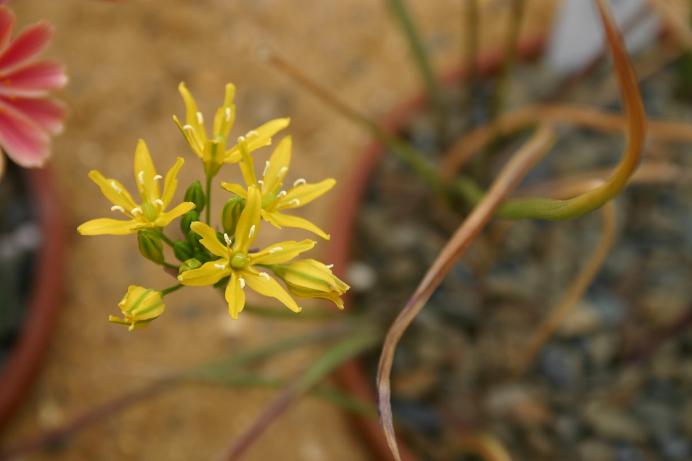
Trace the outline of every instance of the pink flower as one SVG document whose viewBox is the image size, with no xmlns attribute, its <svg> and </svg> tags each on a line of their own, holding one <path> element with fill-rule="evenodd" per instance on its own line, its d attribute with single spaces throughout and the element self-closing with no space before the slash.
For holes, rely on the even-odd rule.
<svg viewBox="0 0 692 461">
<path fill-rule="evenodd" d="M 16 38 L 11 38 L 15 18 L 13 12 L 5 6 L 0 6 L 0 146 L 14 162 L 24 167 L 37 167 L 42 165 L 50 155 L 50 138 L 62 130 L 65 111 L 63 105 L 47 96 L 50 91 L 63 87 L 67 83 L 67 78 L 61 65 L 54 62 L 35 60 L 52 38 L 52 25 L 42 22 L 24 28 Z"/>
</svg>

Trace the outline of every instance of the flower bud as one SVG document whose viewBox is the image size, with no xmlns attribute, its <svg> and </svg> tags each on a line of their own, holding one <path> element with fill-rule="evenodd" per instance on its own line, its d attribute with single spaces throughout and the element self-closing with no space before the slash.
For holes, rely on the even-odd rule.
<svg viewBox="0 0 692 461">
<path fill-rule="evenodd" d="M 206 204 L 206 197 L 202 188 L 202 186 L 199 180 L 196 180 L 188 187 L 184 195 L 184 201 L 191 202 L 195 204 L 195 209 L 199 215 L 202 211 Z"/>
<path fill-rule="evenodd" d="M 129 326 L 130 331 L 136 328 L 144 326 L 161 315 L 165 309 L 161 292 L 139 286 L 130 285 L 126 294 L 119 303 L 118 305 L 123 315 L 123 319 L 112 315 L 107 319 L 111 322 Z"/>
<path fill-rule="evenodd" d="M 183 241 L 176 241 L 173 247 L 174 253 L 176 257 L 179 261 L 184 261 L 191 258 L 194 253 L 192 246 L 189 242 Z"/>
<path fill-rule="evenodd" d="M 156 232 L 148 230 L 140 230 L 138 233 L 138 244 L 140 253 L 146 258 L 158 264 L 162 264 L 164 260 L 163 247 L 160 236 Z"/>
<path fill-rule="evenodd" d="M 286 264 L 272 266 L 274 273 L 284 281 L 288 289 L 293 295 L 306 298 L 317 298 L 326 299 L 334 303 L 338 308 L 343 309 L 344 306 L 341 297 L 350 287 L 333 274 L 330 267 L 314 259 L 302 259 Z"/>
<path fill-rule="evenodd" d="M 182 273 L 186 271 L 198 268 L 203 264 L 197 259 L 193 258 L 190 258 L 186 260 L 179 267 L 179 273 Z"/>
<path fill-rule="evenodd" d="M 199 220 L 199 212 L 196 210 L 191 210 L 183 215 L 180 222 L 181 230 L 183 234 L 187 236 L 190 232 L 190 227 L 191 223 Z"/>
<path fill-rule="evenodd" d="M 222 212 L 222 223 L 224 231 L 229 235 L 234 235 L 236 226 L 246 201 L 240 197 L 233 197 L 226 202 Z"/>
</svg>

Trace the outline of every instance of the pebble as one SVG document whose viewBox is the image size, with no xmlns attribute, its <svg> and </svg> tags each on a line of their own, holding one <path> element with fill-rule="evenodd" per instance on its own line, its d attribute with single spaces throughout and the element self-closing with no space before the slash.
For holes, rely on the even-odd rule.
<svg viewBox="0 0 692 461">
<path fill-rule="evenodd" d="M 346 280 L 354 291 L 366 291 L 372 288 L 377 283 L 377 274 L 371 266 L 363 262 L 355 261 L 348 266 L 346 273 Z"/>
<path fill-rule="evenodd" d="M 602 319 L 598 312 L 590 303 L 584 302 L 580 302 L 573 306 L 560 326 L 558 333 L 563 337 L 568 338 L 592 333 L 601 327 L 602 323 Z"/>
<path fill-rule="evenodd" d="M 598 434 L 610 440 L 619 441 L 626 441 L 636 443 L 640 443 L 646 441 L 647 433 L 646 428 L 630 415 L 620 410 L 595 403 L 591 403 L 586 408 L 584 415 L 585 422 Z"/>
</svg>

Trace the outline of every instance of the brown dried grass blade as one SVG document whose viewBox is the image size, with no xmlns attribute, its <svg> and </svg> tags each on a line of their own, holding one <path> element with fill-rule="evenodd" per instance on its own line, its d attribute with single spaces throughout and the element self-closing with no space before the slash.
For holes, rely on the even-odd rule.
<svg viewBox="0 0 692 461">
<path fill-rule="evenodd" d="M 440 173 L 448 178 L 452 177 L 471 159 L 499 135 L 508 135 L 530 126 L 541 121 L 549 121 L 553 123 L 565 123 L 607 132 L 620 133 L 627 125 L 627 120 L 623 116 L 602 111 L 591 107 L 563 105 L 539 105 L 525 107 L 503 115 L 494 122 L 471 131 L 449 150 L 440 167 Z M 647 134 L 651 139 L 669 142 L 692 142 L 692 124 L 683 122 L 674 122 L 659 120 L 648 120 Z"/>
<path fill-rule="evenodd" d="M 399 341 L 408 327 L 422 309 L 434 291 L 491 218 L 497 208 L 507 196 L 519 183 L 528 172 L 554 143 L 554 131 L 546 125 L 542 125 L 523 147 L 515 155 L 502 170 L 491 186 L 488 192 L 465 220 L 440 253 L 407 303 L 401 311 L 387 333 L 383 346 L 378 367 L 377 384 L 379 399 L 380 420 L 390 449 L 396 460 L 401 461 L 394 429 L 391 406 L 390 377 L 394 355 Z"/>
</svg>

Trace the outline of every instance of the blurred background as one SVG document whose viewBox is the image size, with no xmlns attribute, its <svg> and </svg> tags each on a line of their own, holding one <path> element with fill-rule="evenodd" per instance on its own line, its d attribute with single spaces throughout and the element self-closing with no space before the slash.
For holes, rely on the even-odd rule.
<svg viewBox="0 0 692 461">
<path fill-rule="evenodd" d="M 271 322 L 248 314 L 233 322 L 217 294 L 210 289 L 184 290 L 170 297 L 165 317 L 143 330 L 132 333 L 106 322 L 129 283 L 164 287 L 169 277 L 139 256 L 135 238 L 102 237 L 82 238 L 74 230 L 82 221 L 106 215 L 109 205 L 86 175 L 95 168 L 131 186 L 132 155 L 138 138 L 146 139 L 159 170 L 170 167 L 176 155 L 186 157 L 180 180 L 182 186 L 202 175 L 200 163 L 190 155 L 170 116 L 184 112 L 176 88 L 179 81 L 185 81 L 205 114 L 216 108 L 229 81 L 238 87 L 236 136 L 274 117 L 290 116 L 294 146 L 293 169 L 309 181 L 331 176 L 340 180 L 335 190 L 305 210 L 307 216 L 327 230 L 339 208 L 339 197 L 350 192 L 345 181 L 370 138 L 368 133 L 342 118 L 260 59 L 258 49 L 268 46 L 371 118 L 378 119 L 419 91 L 420 85 L 406 43 L 384 3 L 370 0 L 328 1 L 306 0 L 130 0 L 114 1 L 84 0 L 25 0 L 10 2 L 21 25 L 43 18 L 55 25 L 56 35 L 47 55 L 65 63 L 71 82 L 58 96 L 70 107 L 65 132 L 55 140 L 49 168 L 54 175 L 68 229 L 64 289 L 59 316 L 41 369 L 27 399 L 0 438 L 6 444 L 56 426 L 123 391 L 148 383 L 151 379 L 245 346 L 262 343 L 284 333 L 314 328 L 309 322 Z M 170 460 L 213 459 L 275 394 L 269 390 L 233 389 L 187 383 L 161 393 L 79 433 L 66 444 L 27 459 Z M 367 460 L 371 456 L 341 410 L 323 401 L 307 398 L 289 409 L 248 452 L 246 460 Z M 437 70 L 443 73 L 455 68 L 464 57 L 464 1 L 409 0 Z M 498 49 L 507 26 L 508 2 L 500 0 L 482 1 L 481 51 Z M 552 33 L 557 0 L 530 0 L 521 33 L 528 38 Z M 273 364 L 284 370 L 299 370 L 314 357 L 315 350 L 300 350 Z M 297 238 L 302 233 L 287 231 L 282 238 Z M 239 180 L 226 170 L 224 180 Z"/>
</svg>

